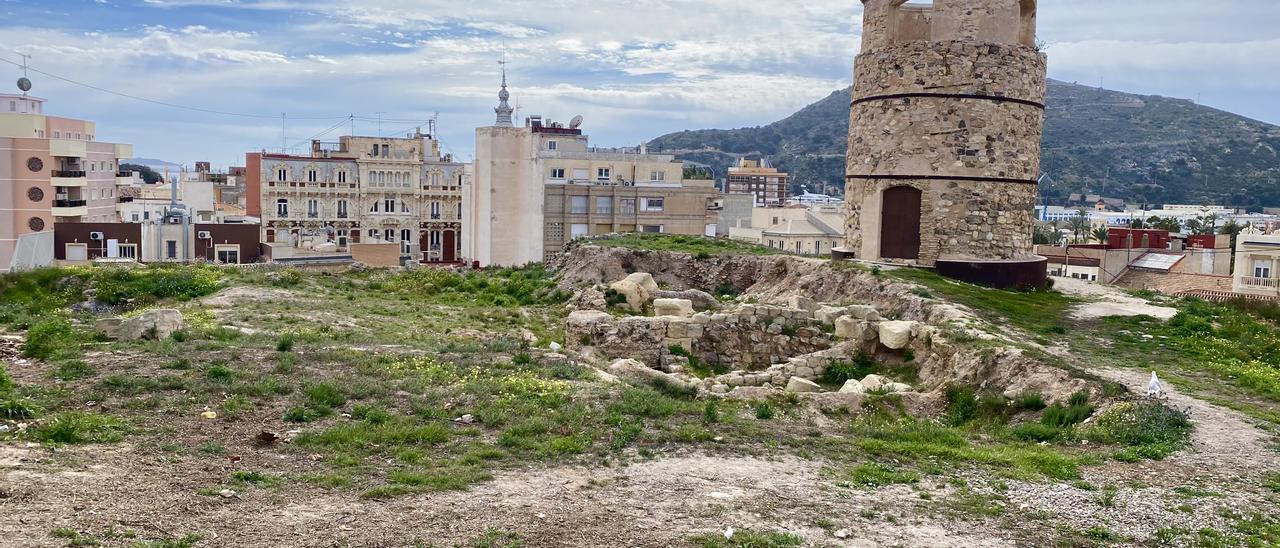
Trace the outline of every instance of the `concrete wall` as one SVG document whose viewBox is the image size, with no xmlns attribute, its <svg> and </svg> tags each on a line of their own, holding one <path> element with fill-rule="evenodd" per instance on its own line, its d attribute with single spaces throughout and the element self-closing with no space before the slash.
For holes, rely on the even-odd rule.
<svg viewBox="0 0 1280 548">
<path fill-rule="evenodd" d="M 536 152 L 531 131 L 526 128 L 484 127 L 476 129 L 475 185 L 475 205 L 469 217 L 474 220 L 473 244 L 474 254 L 471 258 L 485 265 L 522 265 L 544 261 L 543 239 L 544 221 L 542 208 L 544 201 L 544 182 L 534 156 Z"/>
<path fill-rule="evenodd" d="M 137 245 L 138 258 L 141 258 L 143 240 L 141 224 L 121 223 L 60 223 L 54 226 L 54 258 L 60 261 L 67 261 L 67 244 L 85 244 L 89 261 L 108 256 L 108 240 L 116 240 L 118 244 Z M 102 240 L 91 240 L 92 232 L 101 232 L 104 236 Z"/>
<path fill-rule="evenodd" d="M 1169 295 L 1176 295 L 1180 293 L 1195 291 L 1206 291 L 1231 292 L 1233 277 L 1148 271 L 1130 270 L 1116 282 L 1117 286 L 1133 289 L 1154 291 Z"/>
<path fill-rule="evenodd" d="M 193 226 L 197 236 L 194 242 L 194 258 L 198 260 L 217 261 L 217 251 L 220 246 L 235 246 L 239 253 L 239 264 L 248 264 L 262 262 L 260 244 L 260 230 L 258 225 L 232 224 L 197 224 Z M 200 231 L 210 232 L 211 238 L 207 240 L 198 238 Z"/>
<path fill-rule="evenodd" d="M 355 244 L 350 247 L 352 258 L 356 261 L 375 267 L 393 267 L 400 266 L 401 249 L 399 244 Z"/>
</svg>

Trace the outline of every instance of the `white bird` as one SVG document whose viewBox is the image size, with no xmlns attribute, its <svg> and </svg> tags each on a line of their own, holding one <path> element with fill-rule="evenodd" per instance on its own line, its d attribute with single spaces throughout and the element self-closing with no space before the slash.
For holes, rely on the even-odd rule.
<svg viewBox="0 0 1280 548">
<path fill-rule="evenodd" d="M 1153 371 L 1148 387 L 1147 393 L 1148 397 L 1159 397 L 1162 393 L 1162 388 L 1161 383 L 1157 376 L 1156 372 Z"/>
<path fill-rule="evenodd" d="M 724 532 L 724 537 L 728 540 L 732 540 L 733 537 L 735 533 L 735 531 L 733 527 L 728 527 Z"/>
</svg>

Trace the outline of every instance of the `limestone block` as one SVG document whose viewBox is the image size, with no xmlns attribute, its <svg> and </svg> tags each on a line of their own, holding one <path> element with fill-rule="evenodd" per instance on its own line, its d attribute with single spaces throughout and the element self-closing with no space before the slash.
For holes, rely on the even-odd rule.
<svg viewBox="0 0 1280 548">
<path fill-rule="evenodd" d="M 881 344 L 890 349 L 897 350 L 905 348 L 911 341 L 912 333 L 918 323 L 911 321 L 883 321 L 878 324 L 878 333 Z"/>
<path fill-rule="evenodd" d="M 613 317 L 606 312 L 595 310 L 578 310 L 570 313 L 567 320 L 567 325 L 571 330 L 582 331 L 600 332 L 604 328 L 611 328 L 613 323 Z"/>
<path fill-rule="evenodd" d="M 869 375 L 860 381 L 860 384 L 868 391 L 882 390 L 890 381 L 886 378 L 879 375 Z"/>
<path fill-rule="evenodd" d="M 672 321 L 668 323 L 667 330 L 667 338 L 680 339 L 689 337 L 689 330 L 690 324 L 684 321 Z"/>
<path fill-rule="evenodd" d="M 834 323 L 836 319 L 847 314 L 847 313 L 844 307 L 837 307 L 826 305 L 819 308 L 814 314 L 815 319 L 823 324 L 830 325 Z"/>
<path fill-rule="evenodd" d="M 846 308 L 846 314 L 861 320 L 865 320 L 874 322 L 882 320 L 878 311 L 875 307 L 868 305 L 854 305 Z"/>
<path fill-rule="evenodd" d="M 913 388 L 909 385 L 903 383 L 893 382 L 885 385 L 885 389 L 890 393 L 904 393 L 913 391 Z"/>
<path fill-rule="evenodd" d="M 875 339 L 877 335 L 877 330 L 872 323 L 849 316 L 844 316 L 836 320 L 835 327 L 835 333 L 836 337 L 852 341 L 870 341 Z"/>
<path fill-rule="evenodd" d="M 146 311 L 136 316 L 128 318 L 114 318 L 95 321 L 95 328 L 109 338 L 125 341 L 130 341 L 143 339 L 158 340 L 168 339 L 173 333 L 182 329 L 185 325 L 181 312 L 170 309 L 156 309 Z"/>
<path fill-rule="evenodd" d="M 687 388 L 688 386 L 685 382 L 673 376 L 651 368 L 640 362 L 632 359 L 621 359 L 616 361 L 609 366 L 609 373 L 629 384 L 651 386 L 656 385 L 680 388 Z"/>
<path fill-rule="evenodd" d="M 642 312 L 649 299 L 649 292 L 635 282 L 628 280 L 621 280 L 610 285 L 610 289 L 622 295 L 626 300 L 626 307 L 632 311 L 638 313 Z"/>
<path fill-rule="evenodd" d="M 683 318 L 693 317 L 694 313 L 693 301 L 686 299 L 658 299 L 654 301 L 654 310 L 656 315 L 661 316 L 671 316 Z"/>
<path fill-rule="evenodd" d="M 654 296 L 661 290 L 651 274 L 647 273 L 638 272 L 628 275 L 625 280 L 636 284 L 647 292 L 650 296 Z"/>
<path fill-rule="evenodd" d="M 787 391 L 795 393 L 812 393 L 821 391 L 821 387 L 817 384 L 811 381 L 797 377 L 792 377 L 788 382 L 786 388 Z"/>
<path fill-rule="evenodd" d="M 814 369 L 807 367 L 797 367 L 794 374 L 798 377 L 809 378 L 815 378 Z"/>
<path fill-rule="evenodd" d="M 846 382 L 839 391 L 841 393 L 850 393 L 861 394 L 866 393 L 867 389 L 861 382 L 855 379 L 851 379 Z"/>
<path fill-rule="evenodd" d="M 791 297 L 788 301 L 788 308 L 803 310 L 809 313 L 815 312 L 818 308 L 817 303 L 812 299 L 801 295 L 797 295 Z"/>
</svg>

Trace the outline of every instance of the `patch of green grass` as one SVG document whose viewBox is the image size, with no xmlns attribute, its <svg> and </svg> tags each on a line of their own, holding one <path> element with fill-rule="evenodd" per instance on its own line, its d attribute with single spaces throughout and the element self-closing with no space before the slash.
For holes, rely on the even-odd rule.
<svg viewBox="0 0 1280 548">
<path fill-rule="evenodd" d="M 295 337 L 291 334 L 284 334 L 278 339 L 275 347 L 277 352 L 284 353 L 292 352 L 295 344 Z"/>
<path fill-rule="evenodd" d="M 418 470 L 396 470 L 387 475 L 392 484 L 369 490 L 362 494 L 362 498 L 371 499 L 383 499 L 419 493 L 446 491 L 465 491 L 472 485 L 492 479 L 492 474 L 483 468 L 468 466 L 451 466 L 447 467 Z"/>
<path fill-rule="evenodd" d="M 1267 478 L 1264 479 L 1263 486 L 1277 493 L 1280 493 L 1280 472 L 1270 474 Z"/>
<path fill-rule="evenodd" d="M 1080 479 L 1080 466 L 1086 459 L 1053 448 L 1030 443 L 1004 442 L 974 443 L 958 430 L 937 423 L 907 419 L 890 421 L 871 418 L 856 421 L 852 431 L 856 446 L 874 456 L 924 464 L 948 463 L 955 465 L 985 466 L 1004 470 L 1023 477 L 1042 476 L 1062 480 Z"/>
<path fill-rule="evenodd" d="M 341 424 L 321 431 L 304 432 L 296 438 L 294 444 L 298 446 L 333 451 L 356 452 L 379 452 L 402 446 L 428 446 L 440 444 L 449 440 L 451 436 L 449 427 L 439 423 L 423 423 L 411 417 L 398 416 L 380 424 L 360 423 Z"/>
<path fill-rule="evenodd" d="M 460 548 L 521 548 L 524 546 L 523 539 L 517 534 L 494 529 L 490 529 L 480 536 L 470 540 L 466 544 L 458 546 Z"/>
<path fill-rule="evenodd" d="M 1061 428 L 1071 426 L 1081 423 L 1093 415 L 1096 408 L 1088 403 L 1088 394 L 1083 391 L 1072 395 L 1066 404 L 1058 403 L 1044 410 L 1041 420 L 1044 425 Z"/>
<path fill-rule="evenodd" d="M 121 441 L 127 431 L 127 425 L 119 418 L 99 414 L 75 412 L 65 412 L 56 415 L 28 430 L 28 437 L 44 443 L 69 445 L 95 443 L 115 443 Z"/>
<path fill-rule="evenodd" d="M 756 418 L 760 420 L 772 420 L 776 415 L 776 411 L 772 404 L 768 402 L 761 402 L 756 405 L 754 410 Z"/>
<path fill-rule="evenodd" d="M 56 359 L 65 359 L 77 357 L 80 352 L 80 343 L 69 321 L 61 316 L 56 315 L 46 318 L 36 323 L 29 328 L 22 350 L 24 356 L 31 358 L 49 361 Z"/>
<path fill-rule="evenodd" d="M 945 395 L 947 400 L 946 419 L 948 423 L 954 426 L 959 426 L 972 423 L 993 424 L 1002 424 L 1008 420 L 1008 416 L 1011 410 L 1007 401 L 1001 395 L 985 393 L 980 395 L 975 393 L 974 388 L 963 386 L 949 386 L 946 390 Z"/>
<path fill-rule="evenodd" d="M 1084 537 L 1100 542 L 1113 542 L 1119 540 L 1119 536 L 1102 526 L 1093 526 L 1084 531 Z"/>
<path fill-rule="evenodd" d="M 83 360 L 75 359 L 71 359 L 58 362 L 57 368 L 50 374 L 52 378 L 66 382 L 88 378 L 97 374 L 97 370 Z"/>
<path fill-rule="evenodd" d="M 554 274 L 539 265 L 518 268 L 495 268 L 477 272 L 460 273 L 441 269 L 423 269 L 403 273 L 389 279 L 386 283 L 387 288 L 393 291 L 407 293 L 439 303 L 480 305 L 508 308 L 522 306 L 562 304 L 571 296 L 557 286 Z"/>
<path fill-rule="evenodd" d="M 918 473 L 911 471 L 904 471 L 878 463 L 864 463 L 850 470 L 846 476 L 848 480 L 855 484 L 868 487 L 879 487 L 896 484 L 911 484 L 919 482 L 920 478 Z"/>
<path fill-rule="evenodd" d="M 1047 405 L 1042 394 L 1035 392 L 1026 392 L 1019 395 L 1015 400 L 1015 405 L 1020 409 L 1030 411 L 1040 411 L 1045 409 Z"/>
<path fill-rule="evenodd" d="M 41 409 L 29 400 L 0 400 L 0 420 L 19 421 L 30 420 L 35 418 L 40 415 Z"/>
<path fill-rule="evenodd" d="M 273 487 L 280 484 L 280 478 L 259 472 L 255 471 L 238 471 L 231 474 L 231 480 L 235 483 L 241 485 L 251 485 L 261 487 Z"/>
<path fill-rule="evenodd" d="M 65 546 L 70 547 L 97 546 L 103 545 L 100 541 L 91 535 L 81 533 L 71 528 L 57 528 L 50 531 L 50 536 L 65 542 Z"/>
<path fill-rule="evenodd" d="M 970 307 L 990 321 L 998 323 L 1007 323 L 1037 335 L 1057 335 L 1065 332 L 1061 321 L 1067 309 L 1080 300 L 1051 290 L 1020 291 L 997 290 L 950 280 L 928 270 L 904 268 L 885 272 L 886 276 L 915 283 L 926 287 L 934 294 L 940 295 L 951 301 Z"/>
<path fill-rule="evenodd" d="M 193 548 L 202 540 L 202 536 L 195 534 L 188 534 L 180 538 L 175 538 L 147 541 L 140 541 L 134 544 L 132 548 Z"/>
<path fill-rule="evenodd" d="M 773 531 L 760 533 L 746 530 L 744 531 L 735 531 L 732 537 L 726 539 L 723 533 L 712 533 L 695 536 L 690 539 L 693 544 L 701 548 L 798 548 L 805 545 L 805 541 L 802 537 L 786 532 Z"/>
<path fill-rule="evenodd" d="M 699 236 L 644 233 L 632 233 L 608 239 L 594 240 L 590 244 L 605 247 L 618 247 L 632 249 L 656 251 L 671 251 L 709 258 L 724 255 L 770 255 L 783 254 L 780 250 L 726 239 L 710 238 Z"/>
<path fill-rule="evenodd" d="M 344 392 L 332 383 L 328 382 L 322 382 L 308 385 L 304 388 L 303 392 L 308 405 L 314 408 L 321 409 L 332 409 L 343 406 L 348 402 Z"/>
</svg>

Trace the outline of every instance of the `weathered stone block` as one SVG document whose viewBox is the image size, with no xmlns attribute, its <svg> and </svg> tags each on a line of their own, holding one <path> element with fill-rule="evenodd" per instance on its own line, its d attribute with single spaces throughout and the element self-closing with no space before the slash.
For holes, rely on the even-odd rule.
<svg viewBox="0 0 1280 548">
<path fill-rule="evenodd" d="M 670 316 L 684 318 L 692 317 L 694 314 L 693 302 L 686 299 L 658 299 L 654 301 L 654 310 L 656 315 L 661 316 Z"/>
<path fill-rule="evenodd" d="M 877 326 L 880 343 L 887 348 L 895 350 L 906 348 L 909 344 L 911 340 L 913 331 L 916 327 L 916 322 L 910 321 L 882 321 Z"/>
<path fill-rule="evenodd" d="M 817 384 L 809 380 L 797 377 L 792 377 L 788 382 L 786 388 L 787 391 L 795 393 L 810 393 L 821 392 L 821 387 Z"/>
</svg>

